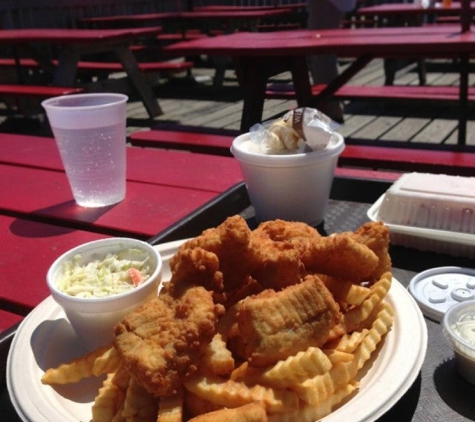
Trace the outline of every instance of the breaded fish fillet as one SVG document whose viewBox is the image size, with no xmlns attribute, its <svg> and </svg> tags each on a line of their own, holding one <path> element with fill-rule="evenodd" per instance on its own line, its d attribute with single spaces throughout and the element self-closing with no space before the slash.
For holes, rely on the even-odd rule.
<svg viewBox="0 0 475 422">
<path fill-rule="evenodd" d="M 314 275 L 307 275 L 301 283 L 290 286 L 278 292 L 267 290 L 259 294 L 242 300 L 239 304 L 239 310 L 236 316 L 239 330 L 239 339 L 243 344 L 244 358 L 248 358 L 252 366 L 263 366 L 274 363 L 311 346 L 319 347 L 325 343 L 331 330 L 339 322 L 339 307 L 328 290 L 320 279 Z"/>
<path fill-rule="evenodd" d="M 172 289 L 169 285 L 163 289 L 159 297 L 150 301 L 127 316 L 116 325 L 114 345 L 122 359 L 126 368 L 138 384 L 154 395 L 169 395 L 182 385 L 183 381 L 196 370 L 196 365 L 203 352 L 204 346 L 210 342 L 215 333 L 217 319 L 224 311 L 222 306 L 213 304 L 212 293 L 199 286 L 184 284 Z"/>
</svg>

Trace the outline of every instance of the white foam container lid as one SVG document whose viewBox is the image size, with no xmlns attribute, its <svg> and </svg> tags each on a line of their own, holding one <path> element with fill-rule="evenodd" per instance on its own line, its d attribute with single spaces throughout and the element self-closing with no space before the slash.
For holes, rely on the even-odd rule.
<svg viewBox="0 0 475 422">
<path fill-rule="evenodd" d="M 389 227 L 392 244 L 405 246 L 421 250 L 471 258 L 475 258 L 475 177 L 452 176 L 418 173 L 408 173 L 401 176 L 370 208 L 366 214 L 371 221 L 382 221 Z"/>
<path fill-rule="evenodd" d="M 414 173 L 404 174 L 388 189 L 380 206 L 378 215 L 380 220 L 389 223 L 419 227 L 475 234 L 475 177 L 468 177 L 440 174 Z"/>
</svg>

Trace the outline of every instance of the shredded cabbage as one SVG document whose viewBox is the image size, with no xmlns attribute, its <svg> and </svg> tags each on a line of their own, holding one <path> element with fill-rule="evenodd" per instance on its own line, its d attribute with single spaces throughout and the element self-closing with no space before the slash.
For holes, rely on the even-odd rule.
<svg viewBox="0 0 475 422">
<path fill-rule="evenodd" d="M 151 269 L 148 264 L 149 256 L 144 257 L 143 252 L 137 249 L 130 249 L 118 254 L 107 254 L 104 259 L 99 259 L 83 264 L 82 264 L 82 256 L 79 254 L 73 257 L 72 261 L 65 261 L 62 266 L 62 273 L 57 282 L 57 289 L 68 295 L 86 298 L 90 298 L 94 297 L 98 298 L 122 293 L 134 289 L 135 285 L 128 271 L 132 268 L 138 269 L 144 281 L 150 277 L 151 273 Z M 129 259 L 135 255 L 138 259 Z"/>
</svg>

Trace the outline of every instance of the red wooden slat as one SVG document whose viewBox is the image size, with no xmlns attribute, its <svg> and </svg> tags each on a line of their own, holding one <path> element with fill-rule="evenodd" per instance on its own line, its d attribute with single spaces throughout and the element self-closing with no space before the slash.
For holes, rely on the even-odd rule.
<svg viewBox="0 0 475 422">
<path fill-rule="evenodd" d="M 109 237 L 105 235 L 49 225 L 7 216 L 0 215 L 0 230 L 2 237 L 0 244 L 0 271 L 2 278 L 0 285 L 0 298 L 20 305 L 33 308 L 50 294 L 46 284 L 46 272 L 53 261 L 62 253 L 77 245 L 94 240 Z M 0 319 L 3 325 L 2 315 Z"/>
<path fill-rule="evenodd" d="M 25 317 L 16 314 L 1 310 L 0 311 L 0 333 L 10 327 L 20 322 Z"/>
<path fill-rule="evenodd" d="M 235 158 L 220 157 L 198 154 L 192 154 L 174 151 L 128 147 L 127 152 L 127 180 L 187 188 L 220 193 L 242 180 L 242 174 Z M 0 135 L 0 147 L 2 151 L 0 155 L 0 162 L 62 171 L 64 169 L 54 139 L 50 138 L 19 135 Z M 202 135 L 193 135 L 197 138 Z"/>
<path fill-rule="evenodd" d="M 78 223 L 89 230 L 146 238 L 153 236 L 186 216 L 216 197 L 217 193 L 189 188 L 156 185 L 128 181 L 126 199 L 120 203 L 110 207 L 100 208 L 85 208 L 77 206 L 74 201 L 65 174 L 60 172 L 6 165 L 0 165 L 0 209 L 11 213 L 28 214 L 34 217 L 51 218 L 67 224 L 74 224 Z"/>
<path fill-rule="evenodd" d="M 336 98 L 347 99 L 389 99 L 398 100 L 403 99 L 459 102 L 459 86 L 358 86 L 346 85 L 339 89 L 334 95 Z M 266 92 L 266 97 L 276 99 L 295 99 L 295 91 L 288 87 L 277 86 L 275 87 L 270 86 Z M 312 95 L 318 95 L 325 87 L 325 85 L 314 85 L 312 88 Z M 469 88 L 469 101 L 475 101 L 475 88 Z"/>
</svg>

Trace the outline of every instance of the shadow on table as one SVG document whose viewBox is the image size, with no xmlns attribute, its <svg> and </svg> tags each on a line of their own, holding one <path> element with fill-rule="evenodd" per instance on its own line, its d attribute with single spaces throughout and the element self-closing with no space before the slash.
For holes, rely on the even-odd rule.
<svg viewBox="0 0 475 422">
<path fill-rule="evenodd" d="M 393 407 L 385 414 L 376 421 L 378 422 L 408 422 L 412 421 L 417 407 L 420 395 L 421 387 L 421 374 L 419 373 L 416 379 L 412 385 L 409 389 Z"/>
<path fill-rule="evenodd" d="M 434 373 L 434 383 L 437 391 L 442 400 L 452 409 L 457 413 L 470 420 L 475 421 L 475 402 L 473 399 L 475 396 L 475 386 L 466 381 L 459 373 L 455 365 L 455 358 L 450 359 L 445 361 L 438 366 Z"/>
</svg>

